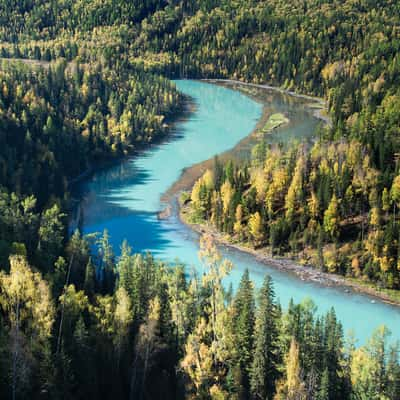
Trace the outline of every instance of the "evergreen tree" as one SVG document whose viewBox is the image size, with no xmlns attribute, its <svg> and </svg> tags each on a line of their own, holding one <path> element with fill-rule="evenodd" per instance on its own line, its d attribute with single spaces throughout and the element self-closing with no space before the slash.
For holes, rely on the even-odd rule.
<svg viewBox="0 0 400 400">
<path fill-rule="evenodd" d="M 343 336 L 341 324 L 337 322 L 336 315 L 334 309 L 331 309 L 327 314 L 325 318 L 325 339 L 326 347 L 325 351 L 326 357 L 326 369 L 328 373 L 328 379 L 330 399 L 341 397 L 345 397 L 346 387 L 343 377 L 343 373 L 342 369 L 343 363 L 343 356 L 342 352 L 343 344 L 342 336 Z"/>
<path fill-rule="evenodd" d="M 328 400 L 332 397 L 330 397 L 329 382 L 329 374 L 327 369 L 324 369 L 322 376 L 321 381 L 317 395 L 316 400 Z"/>
<path fill-rule="evenodd" d="M 254 343 L 254 356 L 251 371 L 251 389 L 252 397 L 256 399 L 272 399 L 275 389 L 275 383 L 279 376 L 280 357 L 278 343 L 278 338 L 279 310 L 275 300 L 275 295 L 272 281 L 269 275 L 266 275 L 262 286 L 260 290 L 258 304 L 255 326 Z"/>
<path fill-rule="evenodd" d="M 86 267 L 84 285 L 84 290 L 87 296 L 92 300 L 94 296 L 96 291 L 96 284 L 95 267 L 92 262 L 91 258 L 90 257 Z"/>
<path fill-rule="evenodd" d="M 250 279 L 247 268 L 241 279 L 237 293 L 234 300 L 233 311 L 234 347 L 239 350 L 231 368 L 232 368 L 234 379 L 233 386 L 240 399 L 246 399 L 250 398 L 250 377 L 253 359 L 254 328 L 255 318 L 255 306 L 253 289 L 253 285 Z"/>
</svg>

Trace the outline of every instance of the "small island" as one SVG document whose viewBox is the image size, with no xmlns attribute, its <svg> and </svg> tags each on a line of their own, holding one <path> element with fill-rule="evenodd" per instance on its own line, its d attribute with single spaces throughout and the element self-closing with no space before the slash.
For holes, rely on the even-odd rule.
<svg viewBox="0 0 400 400">
<path fill-rule="evenodd" d="M 281 126 L 289 123 L 290 120 L 282 113 L 273 113 L 269 118 L 262 129 L 256 134 L 259 136 L 270 133 Z"/>
</svg>

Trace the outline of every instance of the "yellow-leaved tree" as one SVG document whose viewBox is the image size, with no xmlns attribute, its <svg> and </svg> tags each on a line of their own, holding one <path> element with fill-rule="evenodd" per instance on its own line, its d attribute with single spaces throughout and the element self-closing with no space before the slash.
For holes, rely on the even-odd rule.
<svg viewBox="0 0 400 400">
<path fill-rule="evenodd" d="M 250 216 L 248 224 L 249 226 L 249 232 L 253 240 L 254 246 L 256 246 L 260 244 L 261 243 L 264 236 L 264 229 L 262 220 L 261 216 L 259 212 L 256 212 Z"/>
<path fill-rule="evenodd" d="M 10 349 L 12 362 L 10 374 L 11 378 L 10 384 L 13 399 L 30 385 L 34 373 L 47 358 L 49 353 L 49 341 L 54 320 L 55 312 L 48 283 L 42 278 L 41 274 L 32 270 L 24 256 L 16 255 L 10 257 L 10 273 L 0 271 L 0 304 L 9 328 Z"/>
<path fill-rule="evenodd" d="M 276 400 L 306 400 L 306 393 L 305 384 L 301 378 L 301 374 L 299 354 L 299 347 L 296 341 L 292 339 L 290 346 L 289 352 L 286 358 L 286 377 L 280 381 L 277 385 L 277 392 L 274 398 Z"/>
<path fill-rule="evenodd" d="M 231 307 L 225 307 L 225 294 L 222 281 L 232 267 L 230 262 L 222 259 L 210 235 L 205 235 L 201 238 L 199 255 L 207 271 L 202 280 L 202 284 L 205 290 L 209 290 L 210 294 L 208 299 L 209 307 L 204 308 L 207 318 L 202 316 L 198 319 L 194 331 L 188 336 L 185 347 L 185 354 L 181 364 L 190 381 L 188 389 L 192 394 L 194 398 L 219 398 L 224 393 L 218 384 L 221 377 L 225 376 L 228 366 L 229 356 L 233 354 L 233 336 L 230 327 L 232 318 Z"/>
</svg>

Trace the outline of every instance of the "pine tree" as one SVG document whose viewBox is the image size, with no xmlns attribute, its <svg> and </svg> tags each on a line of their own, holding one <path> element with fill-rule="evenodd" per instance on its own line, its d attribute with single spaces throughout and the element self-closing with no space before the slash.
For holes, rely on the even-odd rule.
<svg viewBox="0 0 400 400">
<path fill-rule="evenodd" d="M 251 391 L 253 398 L 262 400 L 265 399 L 271 399 L 274 393 L 275 387 L 275 382 L 279 376 L 279 350 L 277 342 L 278 340 L 278 328 L 279 310 L 275 300 L 275 294 L 271 277 L 266 274 L 259 296 L 259 302 L 255 326 L 255 334 L 254 357 L 251 370 Z"/>
<path fill-rule="evenodd" d="M 213 171 L 214 175 L 215 185 L 216 190 L 219 190 L 222 184 L 223 176 L 223 167 L 217 156 L 215 156 L 214 159 L 214 166 Z"/>
<path fill-rule="evenodd" d="M 232 367 L 235 378 L 233 383 L 234 389 L 238 394 L 240 399 L 246 399 L 250 397 L 250 378 L 253 356 L 253 342 L 255 315 L 255 308 L 253 286 L 249 276 L 249 272 L 247 268 L 243 275 L 234 301 L 233 308 L 234 345 L 238 352 Z"/>
<path fill-rule="evenodd" d="M 324 369 L 322 376 L 321 381 L 317 395 L 316 400 L 328 400 L 330 399 L 329 392 L 329 376 L 328 369 Z"/>
<path fill-rule="evenodd" d="M 325 340 L 326 346 L 325 350 L 326 368 L 328 372 L 329 391 L 331 398 L 343 397 L 345 389 L 344 390 L 345 385 L 343 379 L 343 373 L 342 369 L 343 361 L 343 356 L 342 352 L 343 342 L 342 335 L 343 337 L 342 327 L 340 323 L 338 323 L 334 309 L 332 308 L 327 314 L 325 318 Z"/>
<path fill-rule="evenodd" d="M 99 247 L 98 248 L 99 253 L 101 261 L 101 274 L 102 272 L 101 280 L 103 288 L 103 293 L 111 293 L 114 288 L 115 272 L 114 259 L 114 255 L 112 246 L 110 242 L 110 237 L 107 229 L 105 229 L 102 236 L 100 238 L 97 243 Z"/>
<path fill-rule="evenodd" d="M 95 296 L 96 283 L 95 268 L 92 262 L 91 258 L 90 257 L 86 267 L 84 285 L 84 290 L 87 296 L 91 299 Z"/>
<path fill-rule="evenodd" d="M 48 270 L 53 266 L 58 257 L 61 253 L 64 237 L 64 227 L 61 219 L 66 215 L 61 213 L 59 206 L 56 203 L 54 206 L 44 211 L 41 216 L 39 231 L 39 239 L 37 251 L 38 253 L 38 261 Z"/>
<path fill-rule="evenodd" d="M 389 353 L 387 364 L 387 386 L 386 393 L 389 399 L 393 399 L 398 400 L 400 397 L 400 375 L 399 352 L 399 345 L 395 345 L 390 348 Z"/>
</svg>

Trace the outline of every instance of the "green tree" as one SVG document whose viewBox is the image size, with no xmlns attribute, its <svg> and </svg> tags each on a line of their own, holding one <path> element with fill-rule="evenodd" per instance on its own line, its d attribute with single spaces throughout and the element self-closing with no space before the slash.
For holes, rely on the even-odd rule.
<svg viewBox="0 0 400 400">
<path fill-rule="evenodd" d="M 89 298 L 93 299 L 94 296 L 96 291 L 96 280 L 95 267 L 92 262 L 91 258 L 90 257 L 86 267 L 84 285 L 84 290 L 86 294 Z"/>
<path fill-rule="evenodd" d="M 280 357 L 278 342 L 278 336 L 279 332 L 278 327 L 280 314 L 278 306 L 275 301 L 275 294 L 271 277 L 266 275 L 262 286 L 259 295 L 255 326 L 253 359 L 250 377 L 251 389 L 252 397 L 256 399 L 267 399 L 272 398 L 275 391 L 275 383 L 279 377 Z"/>
<path fill-rule="evenodd" d="M 324 214 L 324 228 L 325 232 L 329 234 L 332 239 L 337 239 L 339 232 L 339 218 L 338 201 L 335 195 L 333 195 L 328 207 Z"/>
<path fill-rule="evenodd" d="M 322 374 L 321 381 L 317 395 L 316 400 L 328 400 L 330 399 L 329 380 L 329 374 L 327 369 L 324 369 L 323 373 Z"/>
<path fill-rule="evenodd" d="M 250 398 L 250 379 L 253 357 L 254 329 L 255 317 L 255 311 L 254 292 L 253 285 L 250 279 L 247 268 L 241 279 L 233 305 L 233 318 L 234 340 L 234 347 L 239 350 L 231 368 L 231 373 L 233 377 L 233 386 L 240 399 L 246 399 Z"/>
<path fill-rule="evenodd" d="M 61 253 L 63 245 L 64 235 L 64 225 L 62 221 L 66 214 L 61 213 L 59 206 L 56 203 L 54 206 L 48 209 L 43 212 L 40 220 L 38 248 L 38 262 L 48 270 L 53 267 L 56 260 Z"/>
</svg>

